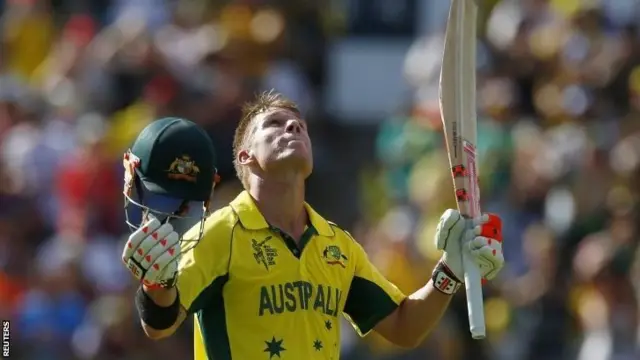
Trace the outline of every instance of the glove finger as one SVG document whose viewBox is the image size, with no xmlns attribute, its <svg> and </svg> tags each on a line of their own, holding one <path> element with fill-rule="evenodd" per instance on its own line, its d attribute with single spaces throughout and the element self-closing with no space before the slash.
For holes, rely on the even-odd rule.
<svg viewBox="0 0 640 360">
<path fill-rule="evenodd" d="M 503 268 L 504 262 L 501 255 L 495 258 L 478 258 L 478 263 L 485 264 L 480 267 L 481 273 L 484 278 L 488 280 L 492 280 L 499 272 Z"/>
<path fill-rule="evenodd" d="M 165 239 L 169 234 L 173 232 L 173 228 L 171 224 L 165 223 L 156 230 L 154 231 L 142 241 L 132 256 L 132 258 L 141 263 L 149 252 L 154 246 L 160 242 L 166 243 Z"/>
<path fill-rule="evenodd" d="M 146 275 L 144 280 L 142 281 L 145 285 L 153 287 L 159 287 L 174 286 L 177 275 L 178 267 L 178 260 L 177 258 L 168 263 L 165 267 L 156 272 L 154 281 L 148 281 Z M 153 272 L 151 275 L 154 276 Z"/>
<path fill-rule="evenodd" d="M 488 222 L 489 222 L 489 214 L 485 213 L 484 213 L 479 216 L 473 219 L 473 227 L 481 226 L 482 225 Z"/>
<path fill-rule="evenodd" d="M 479 237 L 475 237 L 469 244 L 469 248 L 470 252 L 476 256 L 484 256 L 493 258 L 498 259 L 503 259 L 502 243 L 489 238 Z"/>
<path fill-rule="evenodd" d="M 138 248 L 141 242 L 151 233 L 157 230 L 162 225 L 157 219 L 153 218 L 135 231 L 130 235 L 128 240 L 125 246 L 123 251 L 122 258 L 123 262 L 127 263 L 129 258 L 131 258 L 134 253 Z"/>
<path fill-rule="evenodd" d="M 475 235 L 482 236 L 494 239 L 498 241 L 502 241 L 502 222 L 500 218 L 496 215 L 492 214 L 486 214 L 483 216 L 487 217 L 488 221 L 481 223 L 483 224 L 475 225 L 474 229 Z"/>
<path fill-rule="evenodd" d="M 492 265 L 484 268 L 483 267 L 482 274 L 483 278 L 487 280 L 488 281 L 493 280 L 499 272 L 500 268 L 501 267 L 496 267 Z"/>
<path fill-rule="evenodd" d="M 441 217 L 436 229 L 435 241 L 437 249 L 441 250 L 445 249 L 447 243 L 447 239 L 452 236 L 460 236 L 453 233 L 464 230 L 464 219 L 458 211 L 453 209 L 447 209 Z"/>
<path fill-rule="evenodd" d="M 492 264 L 492 268 L 500 268 L 504 262 L 504 256 L 502 252 L 497 249 L 493 248 L 490 246 L 486 246 L 478 249 L 472 250 L 471 251 L 472 256 L 478 261 L 484 261 Z"/>
<path fill-rule="evenodd" d="M 493 268 L 495 268 L 495 264 L 491 261 L 489 257 L 485 256 L 480 252 L 477 250 L 472 252 L 472 255 L 482 277 L 486 278 L 486 274 L 492 271 Z"/>
<path fill-rule="evenodd" d="M 143 262 L 147 268 L 151 266 L 164 252 L 168 252 L 173 257 L 177 257 L 180 253 L 179 236 L 174 230 L 164 238 L 154 244 L 154 245 L 144 257 Z"/>
<path fill-rule="evenodd" d="M 502 244 L 501 242 L 489 237 L 480 236 L 476 236 L 470 241 L 468 246 L 470 250 L 477 250 L 484 247 L 488 247 L 494 250 L 502 252 Z"/>
<path fill-rule="evenodd" d="M 174 286 L 177 278 L 179 260 L 180 259 L 176 258 L 167 265 L 161 272 L 158 280 L 161 285 L 168 286 Z"/>
<path fill-rule="evenodd" d="M 156 283 L 162 280 L 167 280 L 162 278 L 165 273 L 165 268 L 167 268 L 171 262 L 177 262 L 177 257 L 173 256 L 168 252 L 163 252 L 156 260 L 151 266 L 146 273 L 144 277 L 144 281 L 151 283 Z M 178 254 L 175 251 L 174 254 Z"/>
</svg>

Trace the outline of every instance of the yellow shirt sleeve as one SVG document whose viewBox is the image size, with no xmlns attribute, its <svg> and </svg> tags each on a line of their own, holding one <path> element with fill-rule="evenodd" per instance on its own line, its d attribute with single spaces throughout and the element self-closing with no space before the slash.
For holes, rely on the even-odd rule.
<svg viewBox="0 0 640 360">
<path fill-rule="evenodd" d="M 183 237 L 181 244 L 183 253 L 178 266 L 177 288 L 179 293 L 181 305 L 191 314 L 203 308 L 210 298 L 218 292 L 222 291 L 222 287 L 228 278 L 228 271 L 230 260 L 233 231 L 237 222 L 234 213 L 227 207 L 214 212 L 210 217 L 205 220 L 203 237 L 198 241 L 201 228 L 200 222 L 191 228 Z"/>
<path fill-rule="evenodd" d="M 351 254 L 353 263 L 355 264 L 355 272 L 350 286 L 345 305 L 344 312 L 345 316 L 351 323 L 360 336 L 365 336 L 383 319 L 393 312 L 406 297 L 396 286 L 386 279 L 374 265 L 370 261 L 368 256 L 360 244 L 353 240 L 352 250 Z"/>
</svg>

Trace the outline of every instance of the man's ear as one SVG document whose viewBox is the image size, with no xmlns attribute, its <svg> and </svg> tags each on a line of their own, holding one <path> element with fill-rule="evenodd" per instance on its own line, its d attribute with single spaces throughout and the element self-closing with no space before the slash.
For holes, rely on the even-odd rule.
<svg viewBox="0 0 640 360">
<path fill-rule="evenodd" d="M 242 165 L 248 165 L 253 159 L 252 155 L 246 150 L 241 150 L 238 154 L 238 163 Z"/>
</svg>

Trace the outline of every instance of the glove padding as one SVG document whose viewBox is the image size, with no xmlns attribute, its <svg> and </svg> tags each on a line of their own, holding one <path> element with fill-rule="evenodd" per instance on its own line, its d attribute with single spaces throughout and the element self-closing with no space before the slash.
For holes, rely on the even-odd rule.
<svg viewBox="0 0 640 360">
<path fill-rule="evenodd" d="M 502 227 L 500 218 L 496 215 L 486 213 L 475 219 L 465 219 L 457 210 L 449 209 L 442 214 L 436 230 L 435 240 L 437 248 L 444 251 L 441 260 L 457 278 L 460 282 L 464 282 L 464 271 L 461 251 L 469 251 L 483 279 L 490 280 L 494 278 L 504 265 L 504 258 L 502 248 Z M 470 230 L 467 226 L 468 222 L 472 222 L 473 226 Z"/>
<path fill-rule="evenodd" d="M 124 248 L 122 258 L 123 262 L 133 275 L 145 285 L 149 287 L 171 287 L 175 285 L 178 263 L 181 251 L 179 240 L 179 236 L 174 230 L 171 224 L 167 223 L 163 224 L 155 218 L 150 216 L 149 220 L 134 232 L 130 236 Z"/>
</svg>

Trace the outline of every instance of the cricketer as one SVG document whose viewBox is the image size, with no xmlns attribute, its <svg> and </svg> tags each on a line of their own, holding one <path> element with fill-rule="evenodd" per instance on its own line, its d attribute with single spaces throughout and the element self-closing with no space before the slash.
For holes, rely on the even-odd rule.
<svg viewBox="0 0 640 360">
<path fill-rule="evenodd" d="M 122 260 L 141 285 L 134 299 L 145 333 L 153 340 L 171 336 L 188 316 L 194 316 L 195 359 L 286 360 L 340 359 L 340 317 L 345 316 L 362 337 L 372 330 L 401 347 L 415 347 L 434 329 L 456 292 L 463 286 L 462 249 L 469 249 L 484 279 L 492 280 L 503 266 L 501 221 L 497 215 L 485 214 L 474 220 L 465 220 L 457 210 L 448 209 L 442 214 L 435 237 L 436 244 L 443 254 L 428 283 L 411 295 L 404 294 L 376 269 L 361 246 L 347 231 L 318 214 L 305 200 L 305 181 L 313 169 L 312 146 L 305 121 L 294 103 L 273 92 L 265 92 L 245 107 L 234 137 L 234 164 L 244 189 L 229 205 L 210 213 L 209 204 L 216 182 L 215 155 L 211 141 L 204 131 L 192 122 L 174 117 L 156 120 L 143 130 L 124 157 L 126 173 L 124 190 L 128 223 L 135 229 L 123 249 Z"/>
</svg>

